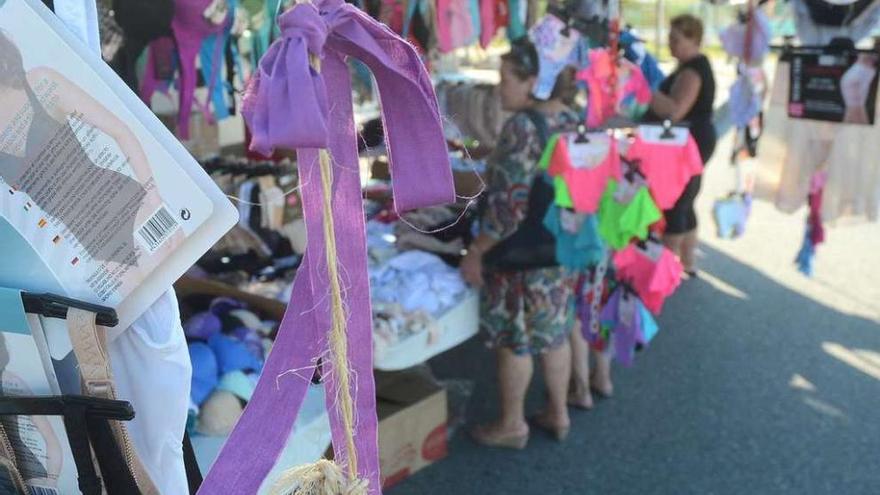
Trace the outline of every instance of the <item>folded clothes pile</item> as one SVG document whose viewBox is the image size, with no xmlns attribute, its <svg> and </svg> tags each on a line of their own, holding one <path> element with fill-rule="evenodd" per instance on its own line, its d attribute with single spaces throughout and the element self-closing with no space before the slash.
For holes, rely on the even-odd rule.
<svg viewBox="0 0 880 495">
<path fill-rule="evenodd" d="M 250 399 L 271 345 L 270 336 L 278 322 L 264 321 L 238 300 L 226 297 L 212 299 L 207 310 L 196 313 L 189 317 L 184 324 L 193 370 L 191 397 L 194 430 L 205 435 L 226 435 L 230 433 L 246 404 Z"/>
<path fill-rule="evenodd" d="M 404 310 L 409 312 L 421 310 L 435 317 L 441 315 L 458 303 L 467 291 L 467 287 L 457 270 L 447 265 L 438 256 L 420 251 L 408 251 L 396 256 L 380 267 L 370 268 L 371 297 L 374 303 L 398 303 Z"/>
</svg>

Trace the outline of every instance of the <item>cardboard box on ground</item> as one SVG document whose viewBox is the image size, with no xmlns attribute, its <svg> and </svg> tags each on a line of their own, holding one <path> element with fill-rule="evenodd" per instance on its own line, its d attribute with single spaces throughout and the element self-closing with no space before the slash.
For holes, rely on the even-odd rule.
<svg viewBox="0 0 880 495">
<path fill-rule="evenodd" d="M 384 488 L 389 488 L 429 465 L 447 456 L 447 394 L 445 388 L 435 380 L 427 366 L 423 365 L 402 371 L 394 372 L 376 371 L 377 411 L 379 419 L 379 439 L 380 463 Z"/>
</svg>

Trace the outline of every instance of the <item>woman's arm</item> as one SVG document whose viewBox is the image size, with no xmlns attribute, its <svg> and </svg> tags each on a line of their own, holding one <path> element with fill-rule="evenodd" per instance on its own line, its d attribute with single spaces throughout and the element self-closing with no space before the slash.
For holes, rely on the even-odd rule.
<svg viewBox="0 0 880 495">
<path fill-rule="evenodd" d="M 654 93 L 651 103 L 651 110 L 662 118 L 667 118 L 675 122 L 683 119 L 693 107 L 699 95 L 702 83 L 701 79 L 697 72 L 691 69 L 684 69 L 676 78 L 669 95 L 666 95 L 658 91 Z"/>
<path fill-rule="evenodd" d="M 52 69 L 44 67 L 39 67 L 28 71 L 28 79 L 33 84 L 45 78 L 52 82 L 57 84 L 57 93 L 56 113 L 62 113 L 66 116 L 76 112 L 81 113 L 83 120 L 114 139 L 126 157 L 138 181 L 144 184 L 152 177 L 152 172 L 140 143 L 125 122 L 108 110 L 100 103 L 63 75 Z"/>
<path fill-rule="evenodd" d="M 468 252 L 461 264 L 461 272 L 466 281 L 477 288 L 483 285 L 482 264 L 482 256 L 499 242 L 513 234 L 526 216 L 529 192 L 541 150 L 538 144 L 538 130 L 526 114 L 517 114 L 505 124 L 498 147 L 488 161 L 485 197 L 486 207 L 481 219 L 481 232 L 468 248 Z"/>
</svg>

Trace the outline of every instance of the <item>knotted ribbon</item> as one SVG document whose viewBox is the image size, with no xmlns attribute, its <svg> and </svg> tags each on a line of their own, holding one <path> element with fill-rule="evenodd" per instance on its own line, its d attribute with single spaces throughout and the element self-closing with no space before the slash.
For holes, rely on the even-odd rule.
<svg viewBox="0 0 880 495">
<path fill-rule="evenodd" d="M 453 202 L 456 198 L 436 98 L 428 75 L 415 50 L 393 32 L 342 0 L 323 0 L 314 4 L 298 4 L 279 18 L 283 36 L 268 50 L 247 93 L 242 111 L 253 135 L 251 149 L 269 155 L 277 148 L 297 150 L 303 208 L 308 234 L 308 248 L 294 283 L 291 300 L 253 396 L 198 493 L 203 494 L 228 493 L 255 494 L 285 446 L 319 358 L 328 355 L 328 331 L 334 323 L 331 307 L 334 261 L 338 266 L 347 333 L 347 354 L 352 378 L 347 390 L 340 390 L 339 372 L 322 361 L 336 462 L 352 468 L 347 447 L 353 438 L 357 477 L 367 482 L 369 494 L 381 494 L 377 446 L 377 425 L 372 364 L 372 327 L 367 266 L 365 231 L 349 71 L 344 59 L 349 56 L 364 62 L 374 75 L 379 92 L 392 175 L 394 199 L 398 211 Z M 337 406 L 342 393 L 354 396 L 354 432 L 346 432 L 346 419 Z M 321 163 L 332 157 L 332 185 Z M 330 243 L 336 242 L 336 259 L 324 255 Z M 320 71 L 309 59 L 320 59 Z M 325 204 L 333 214 L 324 218 Z"/>
</svg>

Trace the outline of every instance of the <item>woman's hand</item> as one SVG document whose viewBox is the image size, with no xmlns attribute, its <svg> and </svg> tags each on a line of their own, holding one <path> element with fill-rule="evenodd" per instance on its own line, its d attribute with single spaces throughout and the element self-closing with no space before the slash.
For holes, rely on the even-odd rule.
<svg viewBox="0 0 880 495">
<path fill-rule="evenodd" d="M 473 247 L 467 252 L 460 265 L 460 271 L 465 281 L 472 286 L 476 288 L 480 288 L 484 285 L 483 272 L 482 251 Z"/>
</svg>

